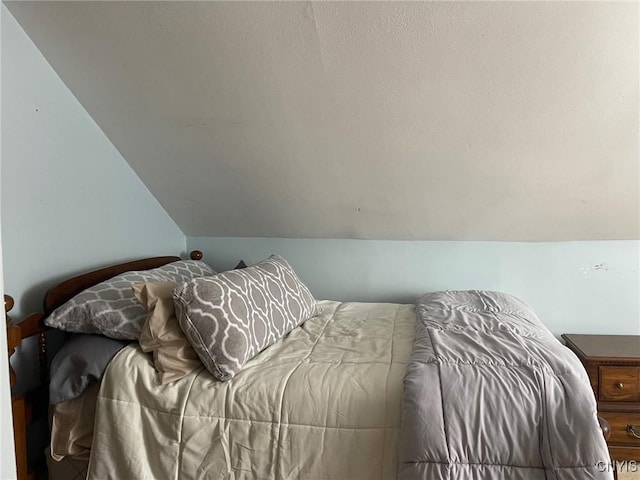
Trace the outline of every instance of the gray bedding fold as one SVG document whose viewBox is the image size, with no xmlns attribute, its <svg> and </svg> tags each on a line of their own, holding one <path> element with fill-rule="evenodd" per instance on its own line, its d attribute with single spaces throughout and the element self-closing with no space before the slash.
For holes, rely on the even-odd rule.
<svg viewBox="0 0 640 480">
<path fill-rule="evenodd" d="M 514 297 L 494 292 L 469 291 L 465 292 L 438 292 L 426 295 L 417 302 L 417 328 L 414 348 L 404 381 L 399 480 L 481 479 L 492 480 L 547 479 L 566 480 L 611 479 L 612 473 L 604 471 L 609 459 L 607 448 L 598 425 L 595 400 L 585 372 L 576 357 L 547 330 L 529 307 Z"/>
</svg>

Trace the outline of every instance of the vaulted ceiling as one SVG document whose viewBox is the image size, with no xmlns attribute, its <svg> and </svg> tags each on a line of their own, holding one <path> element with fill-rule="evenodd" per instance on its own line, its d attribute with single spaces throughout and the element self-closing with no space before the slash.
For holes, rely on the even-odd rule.
<svg viewBox="0 0 640 480">
<path fill-rule="evenodd" d="M 583 2 L 82 2 L 5 2 L 11 12 L 76 97 L 186 235 L 534 241 L 538 240 L 640 239 L 639 103 L 639 3 Z"/>
</svg>

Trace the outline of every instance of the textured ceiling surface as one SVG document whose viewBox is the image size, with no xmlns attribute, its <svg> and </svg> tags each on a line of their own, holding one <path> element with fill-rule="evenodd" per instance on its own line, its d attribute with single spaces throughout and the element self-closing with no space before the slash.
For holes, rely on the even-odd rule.
<svg viewBox="0 0 640 480">
<path fill-rule="evenodd" d="M 9 9 L 52 66 L 186 235 L 394 239 L 438 239 L 526 241 L 640 238 L 638 3 L 470 2 L 6 2 Z"/>
</svg>

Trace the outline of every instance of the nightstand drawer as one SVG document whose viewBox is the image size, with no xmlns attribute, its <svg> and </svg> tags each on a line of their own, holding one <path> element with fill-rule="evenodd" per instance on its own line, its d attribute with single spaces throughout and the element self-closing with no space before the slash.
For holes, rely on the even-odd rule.
<svg viewBox="0 0 640 480">
<path fill-rule="evenodd" d="M 623 401 L 636 402 L 640 400 L 638 388 L 640 369 L 639 367 L 613 366 L 600 366 L 599 401 Z"/>
<path fill-rule="evenodd" d="M 610 425 L 611 430 L 611 434 L 607 442 L 610 445 L 617 445 L 636 446 L 640 447 L 640 412 L 635 413 L 631 412 L 605 412 L 599 411 L 597 414 L 607 420 Z"/>
</svg>

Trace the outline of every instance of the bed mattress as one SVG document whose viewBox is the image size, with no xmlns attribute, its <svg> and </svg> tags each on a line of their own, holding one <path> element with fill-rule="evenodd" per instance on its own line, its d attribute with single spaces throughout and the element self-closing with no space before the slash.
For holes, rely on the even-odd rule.
<svg viewBox="0 0 640 480">
<path fill-rule="evenodd" d="M 397 448 L 401 415 L 402 382 L 413 346 L 415 331 L 415 309 L 413 305 L 322 302 L 320 314 L 292 331 L 286 338 L 266 349 L 248 363 L 238 375 L 228 382 L 216 381 L 206 370 L 201 369 L 176 382 L 163 386 L 158 382 L 151 358 L 136 346 L 127 346 L 113 359 L 107 370 L 97 399 L 96 420 L 89 469 L 89 479 L 266 479 L 325 479 L 348 480 L 395 479 L 398 466 Z"/>
</svg>

